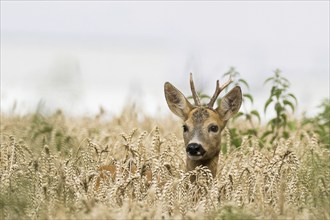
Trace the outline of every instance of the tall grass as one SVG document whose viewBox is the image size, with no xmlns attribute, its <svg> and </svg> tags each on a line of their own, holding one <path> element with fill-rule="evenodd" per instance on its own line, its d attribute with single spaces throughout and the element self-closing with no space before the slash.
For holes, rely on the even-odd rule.
<svg viewBox="0 0 330 220">
<path fill-rule="evenodd" d="M 219 159 L 218 175 L 214 177 L 206 167 L 199 167 L 193 171 L 185 172 L 185 153 L 180 122 L 176 121 L 169 117 L 151 118 L 132 106 L 128 106 L 119 116 L 107 119 L 107 113 L 102 111 L 94 117 L 68 117 L 60 111 L 48 116 L 43 116 L 37 113 L 23 116 L 1 114 L 0 177 L 0 219 L 171 219 L 175 218 L 184 219 L 330 219 L 330 176 L 328 126 L 327 114 L 322 112 L 315 118 L 290 120 L 295 124 L 294 129 L 287 129 L 288 135 L 277 133 L 275 139 L 270 132 L 267 139 L 262 136 L 270 128 L 256 123 L 248 123 L 244 118 L 238 118 L 230 123 L 223 133 L 222 142 L 223 151 Z M 110 178 L 111 172 L 104 171 L 102 175 L 110 177 L 101 179 L 100 185 L 96 190 L 96 183 L 100 174 L 99 167 L 111 164 L 117 166 L 117 172 L 114 178 Z M 152 171 L 151 182 L 144 174 L 147 169 Z M 125 172 L 133 166 L 137 168 L 137 172 Z M 196 176 L 196 182 L 190 182 L 191 176 Z M 322 122 L 327 124 L 318 125 L 317 120 Z M 329 111 L 327 105 L 324 111 Z"/>
</svg>

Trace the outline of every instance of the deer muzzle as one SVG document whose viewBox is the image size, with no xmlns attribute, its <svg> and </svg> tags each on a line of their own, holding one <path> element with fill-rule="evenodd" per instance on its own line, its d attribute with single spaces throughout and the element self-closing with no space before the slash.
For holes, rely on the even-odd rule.
<svg viewBox="0 0 330 220">
<path fill-rule="evenodd" d="M 202 146 L 201 144 L 195 143 L 191 143 L 187 146 L 186 150 L 188 157 L 193 160 L 198 160 L 202 158 L 206 152 Z"/>
</svg>

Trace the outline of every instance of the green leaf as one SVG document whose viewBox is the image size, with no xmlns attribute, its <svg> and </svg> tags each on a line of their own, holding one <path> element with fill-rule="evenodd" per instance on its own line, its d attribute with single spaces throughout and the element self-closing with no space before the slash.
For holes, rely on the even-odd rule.
<svg viewBox="0 0 330 220">
<path fill-rule="evenodd" d="M 275 89 L 276 91 L 277 87 L 273 86 L 271 90 L 271 96 L 274 96 L 275 94 Z"/>
<path fill-rule="evenodd" d="M 221 145 L 221 150 L 224 155 L 228 154 L 227 153 L 227 144 L 223 143 Z"/>
<path fill-rule="evenodd" d="M 217 102 L 217 106 L 220 106 L 221 102 L 221 98 L 218 98 L 216 102 Z"/>
<path fill-rule="evenodd" d="M 280 112 L 282 112 L 284 110 L 282 106 L 278 101 L 275 105 L 275 110 L 279 116 Z"/>
<path fill-rule="evenodd" d="M 264 113 L 266 113 L 266 111 L 269 105 L 273 100 L 271 96 L 266 102 L 264 108 Z"/>
<path fill-rule="evenodd" d="M 295 104 L 297 105 L 298 103 L 297 99 L 292 93 L 288 93 L 290 94 L 286 94 L 291 97 L 295 100 Z"/>
<path fill-rule="evenodd" d="M 280 96 L 284 90 L 282 89 L 277 89 L 274 91 L 274 95 L 275 95 L 278 100 Z"/>
<path fill-rule="evenodd" d="M 224 72 L 223 77 L 227 76 L 231 74 L 231 71 L 229 71 L 225 73 Z"/>
<path fill-rule="evenodd" d="M 268 82 L 274 79 L 273 77 L 271 77 L 267 78 L 264 82 L 264 85 Z"/>
<path fill-rule="evenodd" d="M 265 131 L 261 137 L 261 139 L 263 139 L 267 137 L 269 135 L 273 133 L 273 131 L 266 131 L 266 133 Z"/>
<path fill-rule="evenodd" d="M 235 120 L 245 114 L 243 112 L 239 112 L 234 116 L 233 120 Z"/>
<path fill-rule="evenodd" d="M 267 124 L 273 126 L 271 127 L 275 126 L 276 122 L 276 118 L 274 118 L 270 120 Z"/>
<path fill-rule="evenodd" d="M 295 122 L 291 121 L 287 123 L 288 126 L 291 131 L 292 131 L 296 130 L 296 126 L 297 127 Z"/>
<path fill-rule="evenodd" d="M 287 100 L 283 100 L 283 104 L 285 105 L 289 105 L 291 108 L 293 113 L 295 110 L 293 103 L 291 103 L 291 102 Z"/>
<path fill-rule="evenodd" d="M 209 99 L 211 97 L 205 94 L 199 94 L 200 99 L 205 99 L 205 98 Z"/>
<path fill-rule="evenodd" d="M 280 77 L 281 70 L 280 69 L 276 69 L 274 72 L 276 77 Z"/>
<path fill-rule="evenodd" d="M 237 148 L 240 147 L 241 143 L 242 143 L 242 139 L 240 138 L 236 138 L 232 140 L 232 144 Z"/>
<path fill-rule="evenodd" d="M 270 141 L 271 144 L 273 144 L 273 143 L 277 137 L 278 136 L 273 136 Z"/>
<path fill-rule="evenodd" d="M 252 109 L 251 114 L 256 116 L 258 118 L 259 124 L 261 121 L 261 119 L 258 111 L 257 110 L 253 110 Z"/>
<path fill-rule="evenodd" d="M 249 90 L 249 86 L 247 82 L 243 79 L 239 79 L 238 82 L 243 83 Z"/>
<path fill-rule="evenodd" d="M 224 76 L 228 76 L 228 75 L 234 78 L 235 76 L 239 74 L 234 67 L 230 67 L 230 68 L 227 72 L 222 75 Z"/>
<path fill-rule="evenodd" d="M 251 94 L 243 94 L 243 97 L 248 98 L 251 102 L 253 105 L 253 98 Z"/>
<path fill-rule="evenodd" d="M 257 136 L 257 129 L 248 129 L 246 132 L 247 135 L 250 135 Z"/>
<path fill-rule="evenodd" d="M 285 82 L 288 87 L 290 84 L 289 80 L 285 79 L 287 78 L 281 77 L 281 79 Z"/>
<path fill-rule="evenodd" d="M 283 123 L 285 127 L 287 123 L 287 115 L 283 113 L 282 115 L 281 113 L 281 118 L 283 119 Z"/>
</svg>

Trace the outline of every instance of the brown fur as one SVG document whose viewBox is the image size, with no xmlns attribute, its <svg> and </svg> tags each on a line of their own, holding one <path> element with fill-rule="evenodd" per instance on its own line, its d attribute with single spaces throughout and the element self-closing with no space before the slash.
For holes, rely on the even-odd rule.
<svg viewBox="0 0 330 220">
<path fill-rule="evenodd" d="M 117 171 L 117 169 L 115 165 L 105 165 L 103 166 L 102 166 L 98 169 L 99 173 L 96 180 L 95 189 L 98 190 L 102 181 L 108 181 L 110 176 L 105 173 L 108 172 L 111 176 L 112 181 L 114 181 L 116 177 Z M 143 170 L 141 175 L 146 177 L 148 184 L 150 184 L 152 180 L 152 174 L 151 169 L 147 168 L 144 170 Z M 137 169 L 136 165 L 131 165 L 128 170 L 124 169 L 121 169 L 120 172 L 122 173 L 126 173 L 126 174 L 130 173 L 134 175 L 137 171 Z M 126 175 L 126 179 L 128 176 L 129 175 Z"/>
<path fill-rule="evenodd" d="M 218 113 L 212 109 L 203 106 L 194 108 L 190 113 L 187 120 L 184 123 L 189 127 L 191 131 L 183 134 L 185 146 L 187 146 L 189 142 L 193 137 L 195 135 L 197 135 L 202 143 L 204 148 L 207 152 L 203 159 L 198 161 L 192 160 L 187 157 L 186 161 L 187 165 L 187 171 L 192 170 L 196 167 L 201 165 L 206 166 L 209 168 L 214 176 L 216 175 L 218 156 L 219 158 L 221 139 L 221 130 L 225 127 L 226 123 L 221 120 Z M 215 125 L 219 126 L 219 131 L 215 134 L 207 132 L 210 125 Z"/>
<path fill-rule="evenodd" d="M 215 95 L 207 106 L 200 105 L 195 91 L 194 86 L 192 86 L 192 91 L 196 106 L 193 106 L 180 91 L 167 81 L 164 86 L 165 95 L 168 106 L 173 113 L 181 118 L 184 122 L 185 130 L 183 133 L 184 142 L 186 147 L 191 143 L 195 143 L 201 145 L 204 151 L 204 155 L 193 157 L 187 154 L 186 165 L 188 171 L 194 170 L 198 165 L 207 166 L 210 170 L 213 176 L 215 176 L 217 172 L 217 165 L 220 151 L 221 139 L 221 132 L 224 128 L 228 120 L 236 113 L 237 113 L 241 105 L 242 99 L 242 95 L 240 87 L 236 86 L 222 98 L 220 106 L 215 109 L 212 108 L 213 101 L 217 99 L 218 92 L 224 89 L 224 87 L 216 90 Z M 219 129 L 215 132 L 209 128 L 216 125 Z M 191 85 L 193 85 L 192 78 L 191 79 Z"/>
</svg>

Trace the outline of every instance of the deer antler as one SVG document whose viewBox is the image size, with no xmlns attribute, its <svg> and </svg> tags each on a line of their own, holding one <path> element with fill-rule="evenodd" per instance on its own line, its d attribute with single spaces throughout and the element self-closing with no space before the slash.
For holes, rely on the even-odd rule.
<svg viewBox="0 0 330 220">
<path fill-rule="evenodd" d="M 200 100 L 196 91 L 195 88 L 193 80 L 192 73 L 190 73 L 190 84 L 193 98 L 196 106 L 200 106 L 201 105 Z"/>
<path fill-rule="evenodd" d="M 220 87 L 219 86 L 219 80 L 217 80 L 216 85 L 216 89 L 214 94 L 210 100 L 210 102 L 206 105 L 210 108 L 213 108 L 213 106 L 217 98 L 221 92 L 222 91 L 232 82 L 231 77 L 230 77 L 228 81 Z"/>
</svg>

